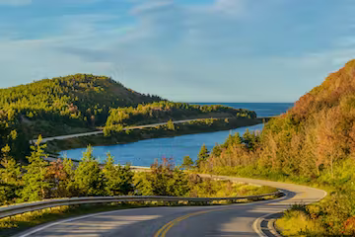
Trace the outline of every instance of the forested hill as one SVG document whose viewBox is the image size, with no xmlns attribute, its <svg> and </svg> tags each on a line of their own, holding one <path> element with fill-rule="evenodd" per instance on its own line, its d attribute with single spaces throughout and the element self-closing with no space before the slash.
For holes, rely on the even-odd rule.
<svg viewBox="0 0 355 237">
<path fill-rule="evenodd" d="M 36 133 L 40 132 L 44 135 L 55 135 L 69 131 L 54 129 L 49 129 L 50 123 L 64 122 L 69 126 L 93 127 L 105 124 L 108 114 L 110 108 L 133 106 L 143 103 L 149 103 L 155 101 L 161 101 L 162 99 L 156 96 L 143 95 L 132 90 L 126 88 L 121 84 L 107 77 L 82 74 L 77 74 L 64 77 L 43 80 L 26 85 L 0 90 L 0 110 L 7 112 L 8 120 L 18 119 L 27 124 L 37 123 Z"/>
<path fill-rule="evenodd" d="M 46 136 L 51 136 L 85 131 L 95 127 L 104 125 L 108 116 L 109 110 L 113 108 L 131 106 L 136 106 L 143 103 L 149 103 L 162 100 L 160 97 L 141 94 L 125 87 L 121 84 L 108 77 L 83 74 L 77 74 L 68 76 L 42 80 L 33 83 L 0 90 L 0 129 L 1 133 L 0 145 L 4 145 L 6 140 L 17 140 L 19 143 L 19 134 L 22 137 L 26 136 L 26 139 L 33 138 L 39 134 Z M 17 144 L 13 147 L 19 148 Z"/>
<path fill-rule="evenodd" d="M 241 138 L 237 135 L 233 136 L 223 146 L 214 148 L 220 152 L 211 155 L 205 169 L 211 166 L 209 162 L 213 163 L 214 170 L 220 174 L 235 174 L 243 176 L 264 177 L 279 180 L 290 179 L 297 182 L 327 187 L 334 191 L 325 202 L 310 208 L 299 208 L 287 213 L 283 219 L 284 235 L 296 236 L 323 236 L 355 236 L 355 230 L 355 173 L 355 60 L 352 60 L 338 71 L 329 75 L 323 83 L 302 97 L 296 102 L 294 107 L 284 114 L 271 120 L 265 126 L 261 135 L 248 134 Z"/>
</svg>

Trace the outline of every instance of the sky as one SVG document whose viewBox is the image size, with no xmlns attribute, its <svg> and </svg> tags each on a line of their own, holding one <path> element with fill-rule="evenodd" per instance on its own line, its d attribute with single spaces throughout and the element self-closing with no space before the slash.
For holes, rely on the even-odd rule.
<svg viewBox="0 0 355 237">
<path fill-rule="evenodd" d="M 0 87 L 4 88 L 32 82 L 36 80 L 78 73 L 88 73 L 108 76 L 139 92 L 155 94 L 174 101 L 193 102 L 294 102 L 301 96 L 322 82 L 328 74 L 337 70 L 355 56 L 355 1 L 349 0 L 139 0 L 0 0 Z"/>
</svg>

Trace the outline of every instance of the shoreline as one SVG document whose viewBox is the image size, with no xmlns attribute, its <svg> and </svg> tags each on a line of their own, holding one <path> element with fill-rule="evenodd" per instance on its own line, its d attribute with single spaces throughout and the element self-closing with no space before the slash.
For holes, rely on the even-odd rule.
<svg viewBox="0 0 355 237">
<path fill-rule="evenodd" d="M 78 149 L 85 148 L 88 146 L 110 146 L 126 144 L 137 142 L 143 140 L 174 137 L 193 134 L 199 134 L 222 131 L 252 126 L 267 122 L 271 118 L 258 118 L 256 119 L 237 119 L 230 121 L 227 124 L 224 120 L 218 119 L 215 120 L 214 126 L 208 126 L 199 124 L 200 127 L 186 123 L 175 126 L 176 130 L 171 131 L 166 129 L 165 126 L 159 126 L 152 128 L 147 128 L 131 130 L 130 129 L 128 135 L 126 131 L 120 131 L 113 135 L 106 137 L 102 134 L 98 134 L 90 136 L 70 138 L 65 140 L 55 140 L 47 142 L 48 149 L 52 155 L 54 153 L 59 157 L 61 152 Z"/>
</svg>

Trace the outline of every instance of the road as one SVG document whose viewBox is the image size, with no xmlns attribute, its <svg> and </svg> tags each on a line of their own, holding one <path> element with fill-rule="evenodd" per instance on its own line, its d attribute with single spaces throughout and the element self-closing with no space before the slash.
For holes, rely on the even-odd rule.
<svg viewBox="0 0 355 237">
<path fill-rule="evenodd" d="M 281 199 L 242 204 L 214 206 L 157 207 L 120 210 L 90 215 L 57 222 L 28 231 L 18 236 L 24 237 L 31 236 L 112 236 L 144 237 L 148 236 L 155 237 L 172 237 L 227 236 L 259 236 L 255 223 L 258 219 L 264 215 L 283 211 L 288 208 L 291 204 L 298 203 L 302 203 L 309 204 L 320 200 L 326 195 L 325 191 L 308 187 L 291 184 L 241 178 L 235 178 L 223 176 L 218 177 L 238 182 L 243 182 L 271 186 L 275 187 L 284 191 L 287 195 Z"/>
<path fill-rule="evenodd" d="M 99 131 L 97 131 L 81 133 L 67 135 L 59 136 L 44 138 L 42 139 L 42 143 L 44 143 L 55 140 L 63 140 L 73 138 L 83 137 L 88 136 L 104 134 L 102 130 Z M 123 128 L 123 130 L 140 129 L 150 127 L 154 127 L 164 125 L 168 124 L 166 123 L 168 122 L 163 122 L 161 123 L 157 123 L 144 125 L 134 126 Z M 188 122 L 201 120 L 205 120 L 207 118 L 199 118 L 195 119 L 189 119 L 183 120 L 171 121 L 175 124 L 179 124 Z M 33 144 L 37 142 L 37 139 L 33 139 L 35 140 L 30 140 L 30 144 L 31 142 Z M 263 117 L 261 118 L 257 118 L 260 120 L 267 119 L 271 117 Z"/>
<path fill-rule="evenodd" d="M 103 131 L 101 130 L 99 131 L 89 132 L 74 134 L 59 136 L 44 138 L 42 139 L 42 143 L 44 143 L 55 140 L 63 140 L 67 139 L 74 138 L 89 136 L 103 134 Z M 160 123 L 157 123 L 144 125 L 134 126 L 123 128 L 123 130 L 140 129 L 146 128 L 149 127 L 154 127 L 164 125 L 168 124 L 166 123 L 168 122 L 164 122 Z M 207 118 L 201 118 L 197 119 L 189 119 L 183 120 L 173 121 L 174 124 L 177 124 L 184 123 L 192 121 L 204 120 Z M 29 141 L 32 143 L 36 143 L 37 139 Z"/>
</svg>

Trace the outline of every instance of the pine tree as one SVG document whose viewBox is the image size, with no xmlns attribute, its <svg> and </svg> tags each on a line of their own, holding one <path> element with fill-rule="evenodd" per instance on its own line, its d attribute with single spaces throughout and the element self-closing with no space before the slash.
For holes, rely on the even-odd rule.
<svg viewBox="0 0 355 237">
<path fill-rule="evenodd" d="M 78 192 L 75 186 L 75 168 L 74 164 L 72 160 L 66 157 L 64 157 L 63 162 L 63 167 L 65 172 L 67 176 L 66 180 L 63 181 L 63 185 L 66 187 L 65 190 L 65 195 L 66 197 L 70 197 L 77 196 L 78 194 Z"/>
<path fill-rule="evenodd" d="M 101 169 L 99 163 L 95 159 L 92 153 L 93 151 L 90 145 L 85 153 L 84 151 L 82 160 L 77 168 L 75 172 L 75 185 L 78 190 L 80 196 L 99 196 L 105 194 L 105 184 L 104 175 Z"/>
<path fill-rule="evenodd" d="M 199 167 L 201 167 L 201 163 L 207 160 L 209 156 L 209 152 L 206 146 L 205 145 L 204 143 L 203 146 L 202 146 L 200 151 L 198 155 L 198 158 L 196 162 L 197 163 L 197 167 L 201 168 Z"/>
<path fill-rule="evenodd" d="M 222 149 L 220 145 L 216 143 L 212 150 L 211 154 L 215 157 L 219 157 L 221 155 L 222 151 Z"/>
<path fill-rule="evenodd" d="M 107 154 L 107 158 L 103 171 L 105 176 L 107 193 L 110 195 L 124 195 L 128 194 L 133 191 L 133 173 L 131 170 L 129 164 L 124 167 L 120 165 L 115 166 L 114 164 L 114 160 L 111 154 L 109 153 Z"/>
<path fill-rule="evenodd" d="M 32 151 L 30 156 L 26 158 L 28 158 L 30 164 L 24 167 L 23 168 L 27 171 L 23 176 L 24 187 L 21 193 L 21 198 L 22 196 L 23 201 L 32 201 L 44 199 L 46 194 L 46 190 L 50 188 L 50 184 L 46 181 L 46 174 L 48 163 L 44 160 L 48 156 L 43 152 L 47 145 L 41 145 L 42 138 L 40 135 L 35 145 L 36 146 L 31 146 Z"/>
<path fill-rule="evenodd" d="M 0 163 L 2 167 L 4 168 L 0 169 L 0 173 L 1 181 L 8 184 L 18 185 L 20 180 L 21 173 L 21 169 L 20 166 L 9 154 L 11 150 L 9 146 L 7 144 L 5 147 L 1 149 L 3 156 Z"/>
<path fill-rule="evenodd" d="M 192 168 L 194 163 L 192 159 L 191 160 L 190 156 L 185 156 L 183 159 L 182 167 L 189 170 L 190 169 Z"/>
<path fill-rule="evenodd" d="M 243 141 L 249 149 L 253 150 L 258 141 L 258 138 L 256 134 L 249 131 L 251 130 L 247 129 L 246 129 L 245 133 L 243 135 Z"/>
<path fill-rule="evenodd" d="M 0 205 L 4 205 L 10 203 L 14 201 L 14 199 L 18 197 L 18 193 L 21 188 L 21 179 L 20 181 L 21 174 L 20 165 L 10 156 L 9 155 L 11 148 L 7 145 L 1 150 L 2 152 L 2 158 L 0 163 L 2 167 L 1 169 L 0 167 Z"/>
<path fill-rule="evenodd" d="M 228 148 L 229 146 L 233 146 L 242 144 L 242 138 L 241 138 L 239 133 L 235 133 L 234 135 L 229 134 L 229 135 L 225 142 L 222 146 L 224 148 Z"/>
</svg>

